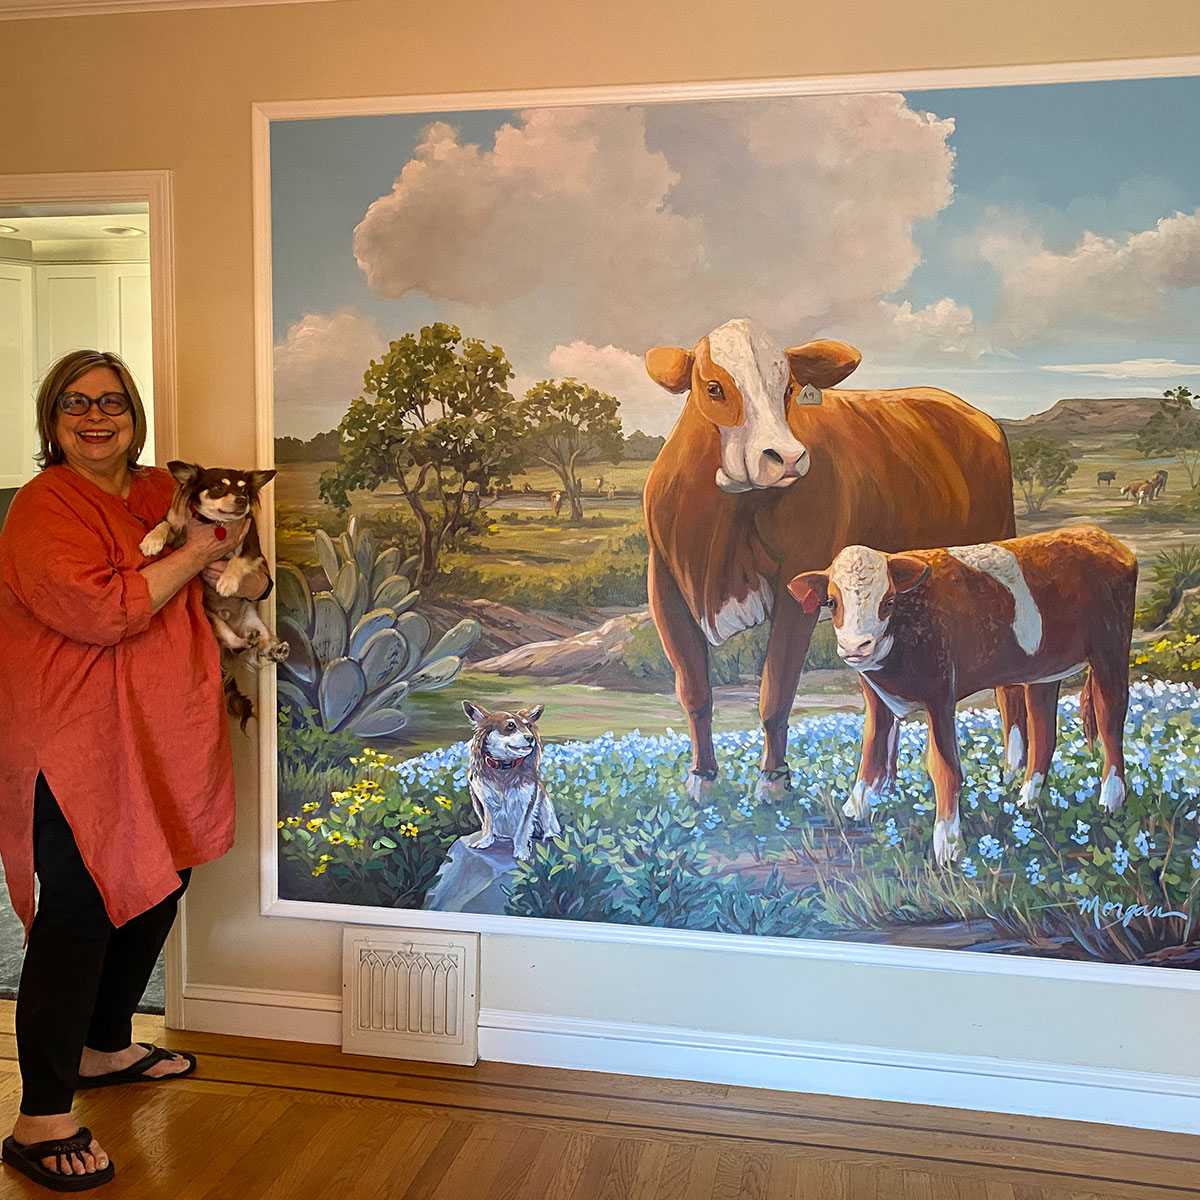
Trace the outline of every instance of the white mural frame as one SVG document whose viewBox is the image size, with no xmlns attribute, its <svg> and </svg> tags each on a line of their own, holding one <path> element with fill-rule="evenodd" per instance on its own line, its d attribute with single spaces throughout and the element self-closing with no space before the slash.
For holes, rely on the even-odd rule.
<svg viewBox="0 0 1200 1200">
<path fill-rule="evenodd" d="M 257 463 L 268 466 L 274 459 L 274 418 L 271 250 L 270 140 L 272 123 L 323 118 L 510 108 L 755 99 L 855 92 L 910 91 L 1200 76 L 1200 56 L 1136 60 L 1068 63 L 731 82 L 507 91 L 322 100 L 261 102 L 252 106 L 253 215 Z M 1200 992 L 1200 972 L 947 950 L 732 934 L 534 918 L 387 908 L 284 899 L 279 896 L 277 821 L 277 749 L 275 720 L 258 722 L 260 909 L 263 915 L 339 923 L 646 945 L 927 970 L 1067 980 Z M 258 706 L 262 713 L 276 713 L 275 673 L 266 670 L 259 675 Z M 274 562 L 273 492 L 267 487 L 261 531 L 265 554 Z"/>
</svg>

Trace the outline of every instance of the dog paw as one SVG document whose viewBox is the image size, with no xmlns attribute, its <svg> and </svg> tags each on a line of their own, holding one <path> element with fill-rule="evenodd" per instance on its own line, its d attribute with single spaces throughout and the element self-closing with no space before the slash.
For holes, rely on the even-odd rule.
<svg viewBox="0 0 1200 1200">
<path fill-rule="evenodd" d="M 236 593 L 239 582 L 239 578 L 236 572 L 226 570 L 220 577 L 215 585 L 215 589 L 219 595 L 226 598 L 231 597 Z"/>
<path fill-rule="evenodd" d="M 165 546 L 166 536 L 156 531 L 152 531 L 142 539 L 139 545 L 139 551 L 147 558 L 153 557 L 160 553 Z"/>
<path fill-rule="evenodd" d="M 285 641 L 279 641 L 274 643 L 264 651 L 264 657 L 270 661 L 277 662 L 282 662 L 288 659 L 290 652 L 290 644 Z"/>
<path fill-rule="evenodd" d="M 258 648 L 263 639 L 263 635 L 258 629 L 250 629 L 245 636 L 245 643 L 248 649 Z"/>
</svg>

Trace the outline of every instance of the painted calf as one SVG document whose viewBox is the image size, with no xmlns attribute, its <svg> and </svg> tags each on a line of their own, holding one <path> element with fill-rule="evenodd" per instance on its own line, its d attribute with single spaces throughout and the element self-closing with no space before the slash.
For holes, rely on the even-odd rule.
<svg viewBox="0 0 1200 1200">
<path fill-rule="evenodd" d="M 1099 731 L 1105 762 L 1100 801 L 1110 812 L 1124 803 L 1125 780 L 1122 738 L 1128 698 L 1128 667 L 1137 574 L 1137 559 L 1127 547 L 1096 527 L 1080 527 L 993 543 L 887 555 L 860 545 L 845 548 L 826 572 L 808 572 L 793 579 L 789 588 L 807 612 L 826 604 L 832 613 L 839 656 L 859 672 L 866 703 L 862 759 L 858 780 L 846 809 L 848 815 L 869 816 L 871 803 L 893 783 L 898 719 L 921 707 L 927 711 L 929 732 L 927 760 L 937 799 L 933 854 L 943 864 L 958 855 L 958 802 L 963 780 L 955 728 L 955 702 L 985 688 L 1022 685 L 1025 695 L 1029 744 L 1028 763 L 1019 801 L 1024 807 L 1037 799 L 1049 771 L 1056 743 L 1057 702 L 1061 681 L 1086 666 L 1090 669 L 1081 698 L 1081 715 L 1089 747 Z M 1014 726 L 1008 734 L 1007 759 L 1010 771 L 1025 757 L 1020 731 Z"/>
</svg>

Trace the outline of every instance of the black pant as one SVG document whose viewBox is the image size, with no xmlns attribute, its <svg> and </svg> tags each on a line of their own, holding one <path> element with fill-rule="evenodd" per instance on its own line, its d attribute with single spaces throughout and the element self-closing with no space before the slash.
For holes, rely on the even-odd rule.
<svg viewBox="0 0 1200 1200">
<path fill-rule="evenodd" d="M 16 1008 L 16 1033 L 23 1088 L 21 1112 L 30 1116 L 70 1112 L 83 1046 L 102 1052 L 126 1050 L 132 1040 L 132 1014 L 140 1000 L 175 917 L 179 898 L 187 886 L 190 870 L 180 871 L 181 887 L 150 910 L 116 928 L 108 918 L 100 893 L 82 860 L 72 832 L 44 778 L 39 773 L 35 793 L 34 830 L 34 866 L 41 887 L 36 913 L 27 943 Z"/>
</svg>

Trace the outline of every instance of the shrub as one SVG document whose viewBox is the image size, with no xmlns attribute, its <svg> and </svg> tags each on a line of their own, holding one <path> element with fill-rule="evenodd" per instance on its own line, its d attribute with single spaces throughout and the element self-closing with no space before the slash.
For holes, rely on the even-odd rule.
<svg viewBox="0 0 1200 1200">
<path fill-rule="evenodd" d="M 1185 543 L 1174 549 L 1161 551 L 1150 564 L 1149 571 L 1154 583 L 1150 593 L 1137 611 L 1136 620 L 1142 629 L 1157 629 L 1178 604 L 1185 591 L 1200 585 L 1200 545 Z"/>
</svg>

